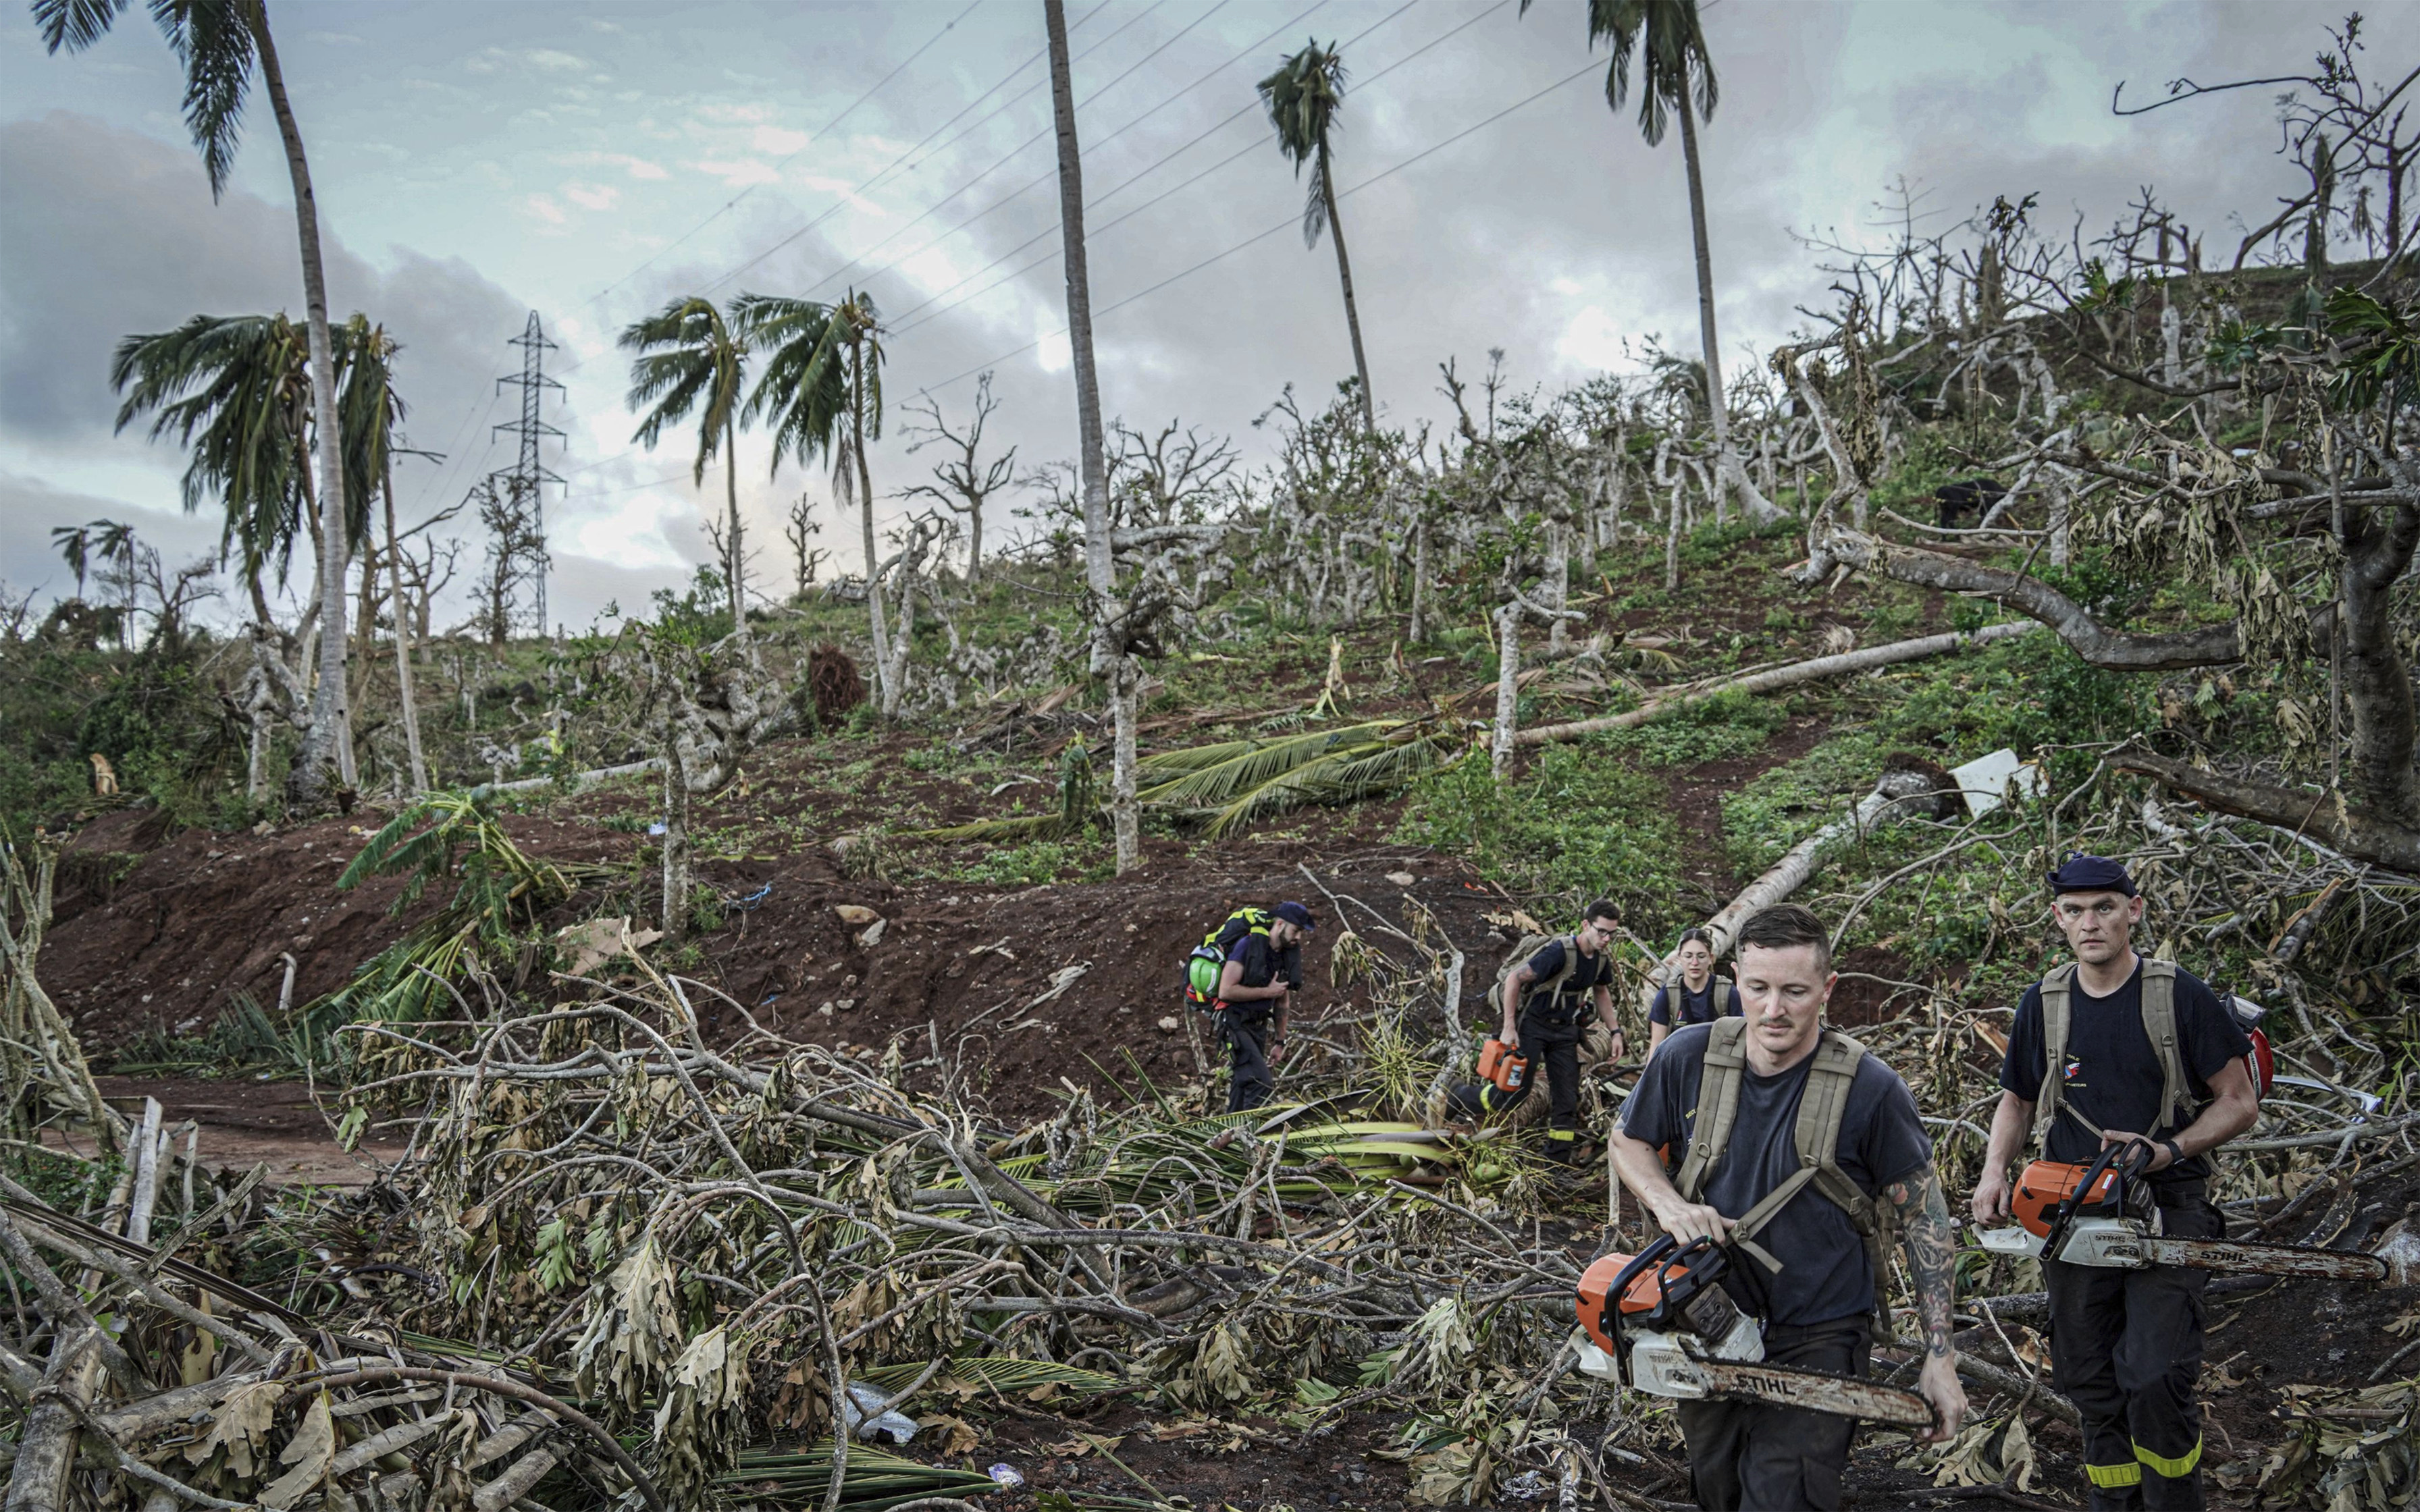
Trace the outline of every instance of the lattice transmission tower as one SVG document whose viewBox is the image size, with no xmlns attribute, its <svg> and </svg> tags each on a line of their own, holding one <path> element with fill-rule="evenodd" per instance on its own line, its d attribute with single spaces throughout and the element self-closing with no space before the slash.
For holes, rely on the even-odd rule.
<svg viewBox="0 0 2420 1512">
<path fill-rule="evenodd" d="M 520 391 L 520 409 L 517 420 L 492 427 L 497 432 L 515 435 L 519 440 L 518 459 L 512 469 L 490 475 L 490 482 L 519 528 L 500 535 L 499 548 L 520 557 L 519 563 L 504 563 L 503 580 L 523 576 L 533 586 L 535 633 L 542 637 L 548 630 L 546 581 L 550 565 L 540 488 L 546 483 L 563 484 L 563 479 L 541 464 L 539 454 L 541 438 L 551 436 L 561 440 L 566 434 L 539 418 L 544 390 L 563 393 L 563 386 L 543 373 L 543 353 L 559 348 L 544 335 L 538 313 L 532 311 L 522 334 L 507 342 L 523 349 L 522 372 L 497 379 L 499 387 L 517 386 Z"/>
</svg>

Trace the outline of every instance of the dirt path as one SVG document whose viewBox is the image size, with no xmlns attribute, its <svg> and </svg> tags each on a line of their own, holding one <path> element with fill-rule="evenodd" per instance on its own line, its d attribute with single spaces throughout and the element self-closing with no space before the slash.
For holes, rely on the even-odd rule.
<svg viewBox="0 0 2420 1512">
<path fill-rule="evenodd" d="M 341 1149 L 330 1123 L 301 1082 L 235 1079 L 103 1076 L 96 1078 L 103 1097 L 132 1119 L 140 1117 L 145 1097 L 159 1100 L 166 1128 L 190 1120 L 199 1127 L 195 1155 L 202 1166 L 244 1172 L 259 1163 L 269 1165 L 269 1182 L 281 1186 L 363 1186 L 373 1179 L 378 1165 L 397 1160 L 405 1149 L 401 1141 L 368 1139 L 351 1153 Z M 48 1142 L 87 1156 L 96 1152 L 88 1134 L 53 1134 Z M 173 1146 L 181 1154 L 181 1136 Z"/>
</svg>

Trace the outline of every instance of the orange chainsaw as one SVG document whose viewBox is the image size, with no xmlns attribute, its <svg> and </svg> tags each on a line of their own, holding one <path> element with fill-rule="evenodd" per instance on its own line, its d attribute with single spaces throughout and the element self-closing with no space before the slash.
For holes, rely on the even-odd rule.
<svg viewBox="0 0 2420 1512">
<path fill-rule="evenodd" d="M 1579 1282 L 1578 1319 L 1588 1337 L 1580 1343 L 1580 1372 L 1653 1395 L 1681 1399 L 1740 1398 L 1919 1428 L 1931 1427 L 1936 1420 L 1931 1405 L 1916 1393 L 1856 1379 L 1764 1363 L 1761 1325 L 1740 1309 L 1719 1284 L 1730 1262 L 1729 1252 L 1708 1238 L 1683 1243 L 1666 1234 L 1637 1256 L 1609 1254 L 1592 1262 Z"/>
<path fill-rule="evenodd" d="M 1483 1041 L 1476 1070 L 1481 1080 L 1490 1084 L 1509 1097 L 1516 1097 L 1523 1091 L 1529 1068 L 1529 1059 L 1500 1039 L 1491 1036 Z"/>
<path fill-rule="evenodd" d="M 2108 1147 L 2089 1165 L 2035 1161 L 2019 1176 L 2010 1204 L 2018 1226 L 1977 1231 L 1981 1249 L 1995 1255 L 2051 1258 L 2084 1266 L 2133 1269 L 2167 1265 L 2237 1273 L 2306 1276 L 2378 1283 L 2397 1279 L 2395 1266 L 2379 1255 L 2301 1246 L 2164 1235 L 2149 1186 L 2140 1179 L 2150 1156 L 2148 1145 L 2131 1143 Z"/>
</svg>

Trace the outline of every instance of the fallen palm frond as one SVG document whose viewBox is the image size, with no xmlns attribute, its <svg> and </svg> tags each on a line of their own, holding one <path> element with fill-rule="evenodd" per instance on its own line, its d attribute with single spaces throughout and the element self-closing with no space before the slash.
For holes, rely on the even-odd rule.
<svg viewBox="0 0 2420 1512">
<path fill-rule="evenodd" d="M 851 1444 L 842 1474 L 840 1498 L 835 1504 L 825 1500 L 832 1476 L 833 1447 L 829 1441 L 791 1447 L 745 1450 L 716 1483 L 733 1493 L 750 1493 L 774 1504 L 836 1506 L 850 1512 L 876 1512 L 932 1498 L 960 1498 L 998 1491 L 1001 1487 L 986 1473 L 920 1462 L 867 1444 Z"/>
<path fill-rule="evenodd" d="M 1060 838 L 1079 832 L 1101 815 L 1090 757 L 1081 737 L 1071 740 L 1062 754 L 1058 808 L 1055 811 L 991 820 L 908 833 L 907 839 L 964 841 L 989 843 Z"/>
<path fill-rule="evenodd" d="M 1348 803 L 1394 792 L 1447 764 L 1458 753 L 1459 731 L 1439 718 L 1381 720 L 1264 739 L 1245 739 L 1156 754 L 1139 762 L 1138 801 L 1207 815 L 1207 831 L 1213 838 L 1226 836 L 1259 819 L 1295 807 Z"/>
<path fill-rule="evenodd" d="M 1393 793 L 1457 758 L 1457 729 L 1439 717 L 1411 720 L 1380 720 L 1266 738 L 1249 738 L 1155 753 L 1138 761 L 1138 801 L 1205 822 L 1208 835 L 1221 838 L 1268 815 L 1301 806 L 1343 804 Z M 1055 838 L 1078 832 L 1102 814 L 1078 742 L 1063 773 L 1059 810 L 916 832 L 908 838 L 991 842 Z"/>
<path fill-rule="evenodd" d="M 611 868 L 534 860 L 512 841 L 485 795 L 448 792 L 427 795 L 407 804 L 368 841 L 336 882 L 340 890 L 353 887 L 374 876 L 403 874 L 408 879 L 390 911 L 398 918 L 423 898 L 432 885 L 452 879 L 456 889 L 445 903 L 361 966 L 351 981 L 304 1010 L 310 1022 L 323 1026 L 349 1019 L 408 1021 L 427 1016 L 446 1000 L 446 985 L 485 950 L 497 951 L 520 929 L 572 894 L 576 879 L 611 875 Z"/>
</svg>

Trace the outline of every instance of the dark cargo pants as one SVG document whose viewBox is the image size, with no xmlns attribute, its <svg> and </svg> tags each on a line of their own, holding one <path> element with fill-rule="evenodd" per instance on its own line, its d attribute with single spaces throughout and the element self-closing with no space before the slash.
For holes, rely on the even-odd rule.
<svg viewBox="0 0 2420 1512">
<path fill-rule="evenodd" d="M 2199 1512 L 2205 1504 L 2199 1472 L 2203 1438 L 2195 1392 L 2204 1352 L 2204 1294 L 2208 1273 L 2176 1266 L 2133 1270 L 2081 1266 L 2053 1261 L 2042 1264 L 2051 1307 L 2051 1345 L 2054 1382 L 2081 1413 L 2092 1508 L 2106 1512 Z M 2204 1198 L 2193 1197 L 2161 1211 L 2164 1232 L 2180 1237 L 2222 1238 L 2224 1221 Z"/>
<path fill-rule="evenodd" d="M 1267 1011 L 1229 1008 L 1218 1012 L 1218 1026 L 1222 1042 L 1228 1047 L 1231 1058 L 1231 1084 L 1227 1110 L 1231 1113 L 1254 1109 L 1265 1103 L 1274 1092 L 1274 1077 L 1265 1054 L 1271 1014 Z"/>
<path fill-rule="evenodd" d="M 1676 1412 L 1687 1443 L 1694 1497 L 1703 1512 L 1833 1512 L 1841 1505 L 1841 1478 L 1850 1450 L 1854 1420 L 1833 1414 L 1744 1401 L 1709 1400 L 1677 1402 Z M 1870 1319 L 1861 1317 L 1800 1327 L 1768 1327 L 1763 1356 L 1770 1363 L 1862 1378 L 1868 1374 Z"/>
<path fill-rule="evenodd" d="M 1549 1100 L 1549 1149 L 1560 1158 L 1569 1158 L 1575 1150 L 1578 1134 L 1579 1068 L 1578 1052 L 1582 1032 L 1578 1014 L 1564 1015 L 1532 1007 L 1525 1008 L 1516 1024 L 1519 1051 L 1532 1061 L 1531 1088 L 1542 1074 L 1546 1085 Z M 1490 1102 L 1501 1104 L 1501 1093 L 1493 1096 Z"/>
</svg>

